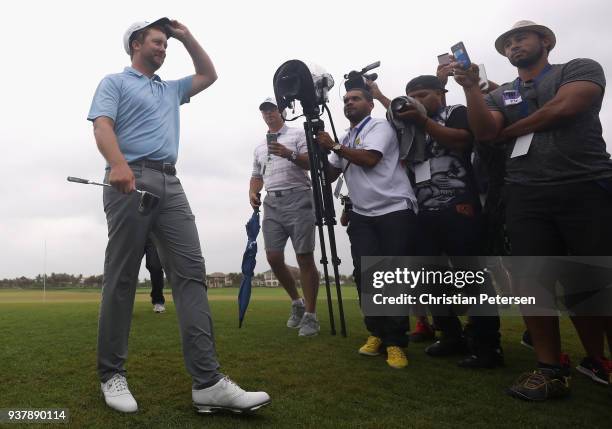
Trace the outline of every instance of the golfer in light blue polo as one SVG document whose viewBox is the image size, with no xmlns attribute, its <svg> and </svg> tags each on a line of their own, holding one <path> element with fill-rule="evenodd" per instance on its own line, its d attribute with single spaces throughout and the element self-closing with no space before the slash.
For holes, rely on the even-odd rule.
<svg viewBox="0 0 612 429">
<path fill-rule="evenodd" d="M 171 283 L 173 298 L 179 319 L 185 364 L 192 378 L 192 400 L 199 412 L 208 413 L 221 409 L 228 409 L 235 412 L 250 412 L 268 404 L 271 398 L 264 392 L 246 392 L 220 372 L 216 356 L 211 315 L 205 285 L 205 268 L 194 217 L 176 172 L 180 127 L 179 106 L 211 85 L 217 78 L 213 63 L 185 25 L 165 17 L 153 22 L 137 22 L 130 26 L 124 36 L 124 48 L 131 58 L 131 66 L 120 73 L 106 76 L 97 87 L 88 117 L 93 122 L 96 144 L 107 162 L 105 181 L 114 187 L 104 189 L 103 200 L 108 226 L 108 243 L 106 252 L 98 337 L 98 371 L 105 400 L 108 406 L 122 412 L 136 412 L 138 406 L 128 387 L 124 363 L 127 357 L 130 326 L 139 269 L 147 238 L 151 233 Z M 195 74 L 178 80 L 165 81 L 155 74 L 165 61 L 168 37 L 174 37 L 183 44 L 194 63 Z M 134 191 L 137 187 L 160 196 L 160 203 L 146 216 L 138 212 L 138 197 Z"/>
</svg>

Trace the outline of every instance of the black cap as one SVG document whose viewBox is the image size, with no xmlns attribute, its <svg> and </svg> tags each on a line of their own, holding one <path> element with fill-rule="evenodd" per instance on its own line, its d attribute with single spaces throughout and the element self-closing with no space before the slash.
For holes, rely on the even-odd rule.
<svg viewBox="0 0 612 429">
<path fill-rule="evenodd" d="M 441 90 L 447 92 L 441 82 L 436 76 L 430 75 L 421 75 L 409 81 L 406 87 L 406 92 L 407 94 L 413 91 L 428 89 L 429 90 Z"/>
</svg>

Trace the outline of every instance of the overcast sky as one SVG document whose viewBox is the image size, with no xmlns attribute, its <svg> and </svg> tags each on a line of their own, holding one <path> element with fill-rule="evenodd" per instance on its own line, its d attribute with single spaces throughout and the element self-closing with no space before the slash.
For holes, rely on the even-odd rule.
<svg viewBox="0 0 612 429">
<path fill-rule="evenodd" d="M 239 272 L 246 238 L 243 227 L 251 213 L 247 194 L 254 148 L 267 132 L 258 110 L 259 102 L 273 93 L 272 76 L 285 60 L 296 59 L 318 64 L 332 74 L 337 84 L 330 94 L 330 105 L 338 131 L 349 126 L 341 111 L 342 74 L 380 59 L 379 85 L 387 96 L 402 95 L 406 82 L 415 75 L 435 73 L 437 55 L 449 51 L 450 46 L 462 40 L 473 61 L 485 64 L 490 80 L 508 82 L 516 77 L 516 71 L 493 47 L 494 39 L 519 19 L 529 19 L 548 26 L 557 34 L 557 45 L 550 55 L 551 63 L 562 63 L 580 56 L 600 61 L 609 78 L 612 67 L 610 7 L 605 1 L 431 1 L 427 2 L 367 1 L 289 1 L 247 2 L 226 0 L 222 2 L 164 1 L 130 2 L 110 0 L 100 3 L 55 1 L 3 2 L 3 58 L 0 74 L 3 84 L 0 126 L 0 142 L 4 158 L 0 170 L 0 278 L 43 273 L 45 241 L 47 250 L 46 271 L 89 275 L 102 273 L 106 236 L 106 224 L 101 201 L 101 188 L 66 183 L 66 175 L 101 180 L 105 163 L 95 147 L 91 124 L 85 119 L 97 84 L 106 74 L 119 72 L 130 62 L 122 47 L 122 35 L 131 22 L 168 16 L 186 24 L 212 58 L 220 80 L 181 109 L 181 139 L 177 169 L 195 214 L 208 271 Z M 165 65 L 157 72 L 164 79 L 175 79 L 193 73 L 192 62 L 180 42 L 170 39 Z M 353 270 L 345 228 L 336 227 L 342 274 Z M 612 100 L 608 91 L 601 114 L 606 141 L 611 142 Z M 448 103 L 464 103 L 463 92 L 451 81 Z M 269 268 L 260 249 L 256 273 Z M 289 246 L 286 260 L 296 263 Z M 384 111 L 378 106 L 373 114 L 380 117 Z M 302 127 L 301 119 L 292 126 Z"/>
</svg>

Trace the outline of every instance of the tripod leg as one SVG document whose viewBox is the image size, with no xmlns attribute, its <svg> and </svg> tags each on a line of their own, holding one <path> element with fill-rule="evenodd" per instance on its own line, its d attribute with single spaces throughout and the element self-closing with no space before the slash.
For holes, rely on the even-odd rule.
<svg viewBox="0 0 612 429">
<path fill-rule="evenodd" d="M 309 157 L 313 196 L 316 223 L 319 233 L 319 238 L 321 250 L 321 261 L 323 268 L 325 280 L 326 294 L 329 313 L 331 335 L 336 335 L 335 320 L 333 312 L 333 305 L 331 295 L 331 291 L 328 273 L 325 240 L 323 229 L 323 220 L 322 207 L 323 203 L 320 179 L 320 172 L 318 168 L 320 164 L 319 153 L 314 144 L 312 136 L 316 134 L 311 121 L 306 121 L 304 124 Z"/>
</svg>

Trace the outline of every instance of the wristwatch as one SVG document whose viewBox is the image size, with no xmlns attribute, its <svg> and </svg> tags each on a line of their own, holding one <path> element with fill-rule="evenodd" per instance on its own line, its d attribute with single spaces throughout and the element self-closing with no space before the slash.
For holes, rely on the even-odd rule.
<svg viewBox="0 0 612 429">
<path fill-rule="evenodd" d="M 334 153 L 339 154 L 339 152 L 342 148 L 342 145 L 338 143 L 336 143 L 331 149 Z"/>
<path fill-rule="evenodd" d="M 288 158 L 291 162 L 295 162 L 297 160 L 298 156 L 298 154 L 294 151 L 292 151 Z"/>
</svg>

